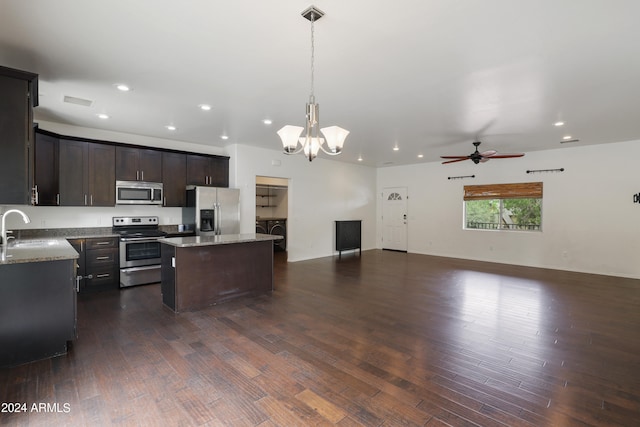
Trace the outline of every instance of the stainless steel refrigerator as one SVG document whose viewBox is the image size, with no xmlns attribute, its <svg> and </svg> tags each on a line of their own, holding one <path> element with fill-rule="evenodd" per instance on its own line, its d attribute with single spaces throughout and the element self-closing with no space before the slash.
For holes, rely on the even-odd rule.
<svg viewBox="0 0 640 427">
<path fill-rule="evenodd" d="M 192 218 L 194 222 L 196 235 L 238 234 L 240 229 L 239 189 L 196 186 L 187 186 L 187 207 L 185 213 Z"/>
</svg>

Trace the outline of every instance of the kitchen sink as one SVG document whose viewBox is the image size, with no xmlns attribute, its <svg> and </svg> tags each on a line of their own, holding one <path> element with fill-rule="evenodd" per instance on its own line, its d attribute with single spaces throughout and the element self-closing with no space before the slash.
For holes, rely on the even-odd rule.
<svg viewBox="0 0 640 427">
<path fill-rule="evenodd" d="M 60 241 L 56 239 L 29 239 L 25 240 L 15 240 L 9 242 L 9 248 L 11 249 L 16 248 L 14 249 L 25 248 L 44 248 L 59 245 Z"/>
</svg>

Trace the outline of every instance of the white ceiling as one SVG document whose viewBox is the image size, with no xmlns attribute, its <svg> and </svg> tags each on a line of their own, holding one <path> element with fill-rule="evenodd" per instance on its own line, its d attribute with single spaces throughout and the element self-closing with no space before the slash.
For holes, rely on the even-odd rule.
<svg viewBox="0 0 640 427">
<path fill-rule="evenodd" d="M 560 141 L 565 134 L 581 140 L 561 147 L 640 139 L 640 1 L 636 0 L 271 0 L 171 0 L 2 0 L 0 4 L 0 65 L 39 73 L 41 95 L 35 118 L 81 126 L 218 146 L 235 143 L 278 149 L 282 146 L 276 132 L 284 124 L 302 125 L 310 84 L 310 23 L 299 14 L 312 3 L 327 14 L 315 24 L 315 92 L 322 126 L 337 125 L 350 130 L 343 154 L 334 159 L 356 163 L 359 155 L 367 165 L 407 164 L 439 160 L 439 155 L 470 154 L 476 137 L 483 141 L 481 148 L 507 153 L 560 148 Z M 89 108 L 63 102 L 64 95 L 94 101 Z M 134 89 L 126 94 L 114 89 L 115 83 L 126 83 Z M 199 111 L 198 104 L 212 104 L 210 112 Z M 98 112 L 110 115 L 108 121 L 97 118 Z M 567 123 L 561 128 L 552 125 L 559 119 Z M 170 123 L 179 128 L 172 132 L 164 127 Z M 261 123 L 265 117 L 274 121 L 268 126 Z"/>
</svg>

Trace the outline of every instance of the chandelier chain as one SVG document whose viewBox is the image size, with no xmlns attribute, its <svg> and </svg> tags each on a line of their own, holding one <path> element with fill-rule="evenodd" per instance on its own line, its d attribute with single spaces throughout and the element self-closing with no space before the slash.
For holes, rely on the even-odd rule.
<svg viewBox="0 0 640 427">
<path fill-rule="evenodd" d="M 315 15 L 312 11 L 310 20 L 311 22 L 311 66 L 310 71 L 311 69 L 311 74 L 310 99 L 315 103 L 314 96 L 314 59 L 315 55 L 314 38 L 314 27 Z"/>
</svg>

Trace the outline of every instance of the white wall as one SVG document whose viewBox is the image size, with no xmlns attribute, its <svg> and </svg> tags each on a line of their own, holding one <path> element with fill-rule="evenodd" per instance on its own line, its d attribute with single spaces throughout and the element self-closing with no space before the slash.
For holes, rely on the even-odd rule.
<svg viewBox="0 0 640 427">
<path fill-rule="evenodd" d="M 257 175 L 289 179 L 288 196 L 287 232 L 288 260 L 293 261 L 329 256 L 335 253 L 335 220 L 362 219 L 363 250 L 376 247 L 375 204 L 375 191 L 376 173 L 374 168 L 325 159 L 320 156 L 310 163 L 303 155 L 285 155 L 279 150 L 269 150 L 241 145 L 230 146 L 230 186 L 240 188 L 241 200 L 241 233 L 255 232 L 255 184 Z"/>
<path fill-rule="evenodd" d="M 640 192 L 638 160 L 640 156 L 640 140 L 620 143 L 585 146 L 569 146 L 554 150 L 527 153 L 524 158 L 493 160 L 477 166 L 470 161 L 445 165 L 434 163 L 377 169 L 377 210 L 381 212 L 381 193 L 384 187 L 408 186 L 408 224 L 409 230 L 408 251 L 426 254 L 627 277 L 640 278 L 640 204 L 633 202 L 633 195 Z M 463 185 L 543 181 L 543 232 L 535 232 L 463 230 Z M 565 172 L 526 174 L 527 169 L 548 169 L 564 167 Z M 377 220 L 377 247 L 381 247 L 382 226 L 379 214 Z M 476 179 L 448 180 L 447 176 L 476 175 Z"/>
</svg>

